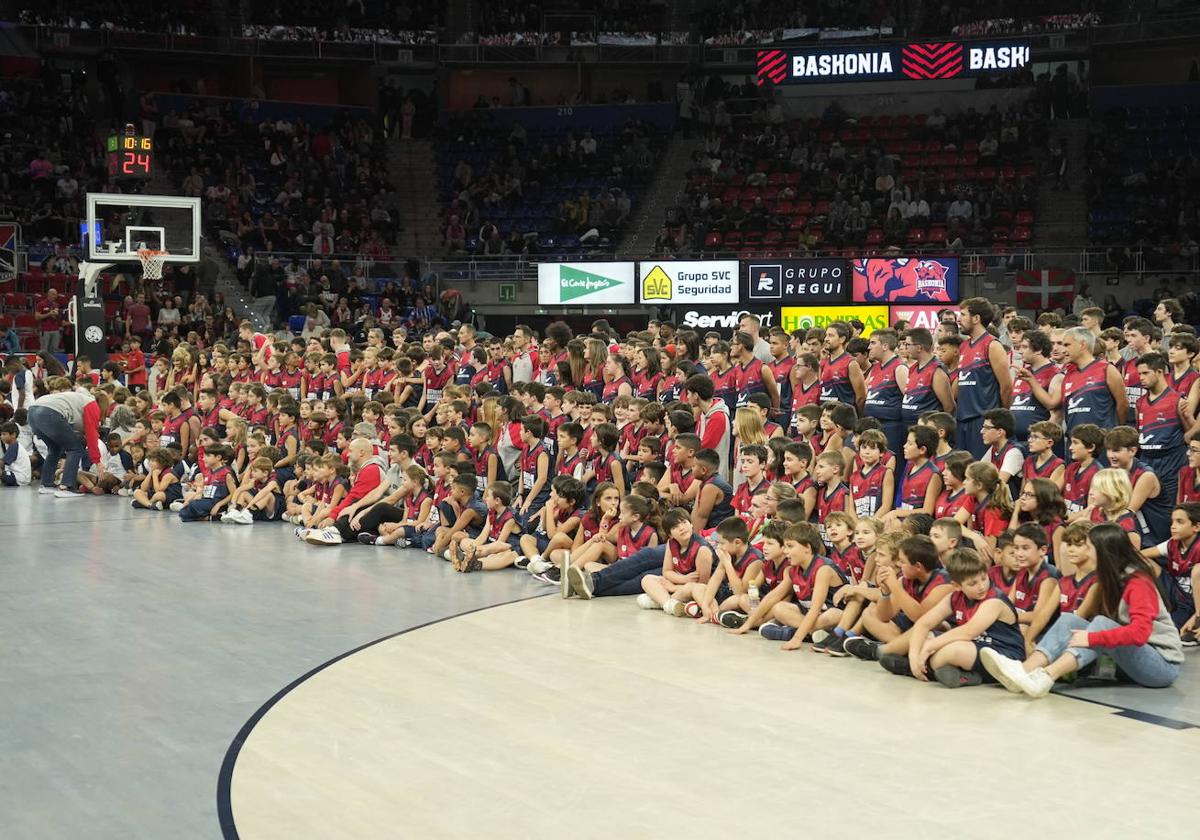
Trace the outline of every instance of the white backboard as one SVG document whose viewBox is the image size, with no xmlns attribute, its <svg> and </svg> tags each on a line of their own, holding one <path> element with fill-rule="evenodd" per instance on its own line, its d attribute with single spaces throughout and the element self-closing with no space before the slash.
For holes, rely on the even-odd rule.
<svg viewBox="0 0 1200 840">
<path fill-rule="evenodd" d="M 88 262 L 107 263 L 136 261 L 138 248 L 149 248 L 168 251 L 167 263 L 197 263 L 200 257 L 201 199 L 193 197 L 88 193 L 86 197 L 87 221 L 81 232 Z"/>
</svg>

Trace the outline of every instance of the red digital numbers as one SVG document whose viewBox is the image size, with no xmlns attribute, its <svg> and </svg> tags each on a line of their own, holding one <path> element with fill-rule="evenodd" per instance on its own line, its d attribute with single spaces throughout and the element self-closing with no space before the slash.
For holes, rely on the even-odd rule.
<svg viewBox="0 0 1200 840">
<path fill-rule="evenodd" d="M 149 154 L 138 154 L 132 151 L 124 152 L 124 158 L 121 168 L 124 175 L 150 175 L 150 158 Z"/>
</svg>

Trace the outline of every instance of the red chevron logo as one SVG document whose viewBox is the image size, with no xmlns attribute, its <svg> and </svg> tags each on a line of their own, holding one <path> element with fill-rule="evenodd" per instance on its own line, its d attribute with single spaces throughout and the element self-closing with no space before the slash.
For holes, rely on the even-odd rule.
<svg viewBox="0 0 1200 840">
<path fill-rule="evenodd" d="M 963 70 L 963 48 L 960 43 L 940 43 L 910 44 L 903 46 L 901 56 L 901 69 L 905 76 L 912 79 L 947 79 L 958 75 Z"/>
<path fill-rule="evenodd" d="M 758 52 L 757 61 L 757 86 L 763 86 L 769 82 L 775 84 L 780 84 L 786 79 L 788 72 L 788 58 L 786 53 L 780 50 L 764 50 Z"/>
</svg>

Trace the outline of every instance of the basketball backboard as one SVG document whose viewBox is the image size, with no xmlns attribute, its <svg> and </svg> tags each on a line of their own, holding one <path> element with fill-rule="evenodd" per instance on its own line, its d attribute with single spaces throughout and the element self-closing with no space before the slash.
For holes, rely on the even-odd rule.
<svg viewBox="0 0 1200 840">
<path fill-rule="evenodd" d="M 201 219 L 200 198 L 156 195 L 88 193 L 86 197 L 87 220 L 81 227 L 82 245 L 90 263 L 111 263 L 137 261 L 139 248 L 166 250 L 165 263 L 197 263 L 200 258 L 200 235 Z"/>
</svg>

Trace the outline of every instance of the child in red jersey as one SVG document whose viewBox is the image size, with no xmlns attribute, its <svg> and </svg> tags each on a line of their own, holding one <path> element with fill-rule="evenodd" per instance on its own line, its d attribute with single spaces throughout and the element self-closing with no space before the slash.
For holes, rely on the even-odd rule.
<svg viewBox="0 0 1200 840">
<path fill-rule="evenodd" d="M 1060 590 L 1060 614 L 1072 613 L 1088 620 L 1096 614 L 1100 590 L 1096 586 L 1096 569 L 1095 558 L 1088 550 L 1088 535 L 1094 525 L 1090 521 L 1082 520 L 1063 527 L 1062 550 L 1067 568 L 1059 582 Z"/>
<path fill-rule="evenodd" d="M 1188 442 L 1187 451 L 1187 465 L 1180 472 L 1177 489 L 1176 504 L 1200 502 L 1200 440 L 1193 440 Z"/>
<path fill-rule="evenodd" d="M 1137 516 L 1130 508 L 1130 501 L 1133 491 L 1129 476 L 1124 470 L 1110 468 L 1098 471 L 1091 482 L 1088 498 L 1088 506 L 1085 511 L 1086 517 L 1095 524 L 1109 522 L 1119 525 L 1128 535 L 1130 542 L 1136 550 L 1142 547 L 1142 532 Z"/>
<path fill-rule="evenodd" d="M 877 571 L 877 550 L 884 535 L 882 519 L 868 517 L 853 523 L 853 550 L 862 567 L 850 584 L 839 589 L 834 598 L 834 605 L 842 605 L 843 613 L 837 625 L 827 637 L 812 646 L 811 650 L 838 657 L 845 656 L 844 641 L 860 630 L 863 608 L 875 599 L 871 596 Z M 885 556 L 890 558 L 893 549 L 885 549 Z"/>
<path fill-rule="evenodd" d="M 833 511 L 826 517 L 824 522 L 826 537 L 828 541 L 828 556 L 838 567 L 853 585 L 863 578 L 864 561 L 853 540 L 855 518 L 844 511 Z"/>
<path fill-rule="evenodd" d="M 1200 516 L 1200 504 L 1189 503 L 1176 506 L 1172 513 L 1170 529 L 1171 538 L 1142 552 L 1145 557 L 1156 561 L 1161 569 L 1161 579 L 1167 594 L 1167 606 L 1175 623 L 1180 628 L 1185 646 L 1196 646 L 1200 620 Z"/>
<path fill-rule="evenodd" d="M 715 534 L 716 567 L 706 584 L 697 582 L 690 584 L 691 603 L 687 604 L 686 614 L 703 622 L 716 622 L 722 613 L 736 609 L 745 595 L 748 599 L 751 584 L 756 588 L 762 579 L 763 553 L 749 545 L 749 531 L 744 521 L 737 517 L 732 517 L 718 524 Z"/>
<path fill-rule="evenodd" d="M 671 450 L 671 467 L 659 484 L 660 493 L 671 504 L 687 508 L 691 507 L 701 486 L 694 476 L 695 456 L 702 446 L 699 436 L 689 433 L 676 435 Z"/>
<path fill-rule="evenodd" d="M 643 594 L 637 597 L 638 606 L 644 609 L 658 609 L 680 618 L 686 614 L 686 603 L 692 599 L 692 583 L 707 584 L 713 570 L 714 556 L 712 549 L 695 533 L 690 516 L 682 508 L 673 508 L 663 516 L 663 529 L 669 537 L 664 557 L 661 575 L 648 575 L 641 580 Z"/>
<path fill-rule="evenodd" d="M 1019 566 L 1016 578 L 1008 594 L 1018 612 L 1018 618 L 1025 641 L 1027 655 L 1032 653 L 1035 642 L 1058 615 L 1060 588 L 1058 583 L 1061 573 L 1046 558 L 1047 539 L 1044 529 L 1035 523 L 1025 523 L 1016 529 L 1013 536 L 1014 553 Z"/>
<path fill-rule="evenodd" d="M 1023 654 L 1024 643 L 1018 627 L 1016 610 L 1006 596 L 992 585 L 987 573 L 987 565 L 979 553 L 971 549 L 958 549 L 948 556 L 946 566 L 952 585 L 951 593 L 931 606 L 915 624 L 909 638 L 908 656 L 885 654 L 880 656 L 880 664 L 893 673 L 914 676 L 923 682 L 929 679 L 929 670 L 938 682 L 949 688 L 978 685 L 983 681 L 984 672 L 980 659 L 981 651 L 991 648 L 1001 655 L 1020 658 Z M 950 630 L 933 636 L 933 630 L 945 621 L 951 625 Z"/>
<path fill-rule="evenodd" d="M 522 531 L 521 525 L 510 506 L 513 498 L 513 486 L 506 481 L 497 481 L 488 486 L 482 497 L 487 513 L 483 526 L 477 535 L 458 541 L 453 552 L 453 566 L 458 572 L 468 573 L 503 569 L 511 566 L 519 555 L 514 548 L 519 548 L 519 537 Z"/>
<path fill-rule="evenodd" d="M 1071 430 L 1068 445 L 1071 462 L 1064 470 L 1063 496 L 1065 500 L 1069 519 L 1086 518 L 1085 510 L 1089 505 L 1088 499 L 1090 486 L 1092 481 L 1101 468 L 1098 458 L 1104 445 L 1104 431 L 1094 424 L 1082 424 Z"/>
<path fill-rule="evenodd" d="M 964 485 L 968 492 L 976 499 L 977 505 L 971 520 L 964 526 L 964 532 L 987 557 L 994 548 L 997 536 L 1005 530 L 1012 515 L 1013 505 L 1008 484 L 1001 480 L 999 472 L 990 462 L 977 462 L 968 466 Z"/>
<path fill-rule="evenodd" d="M 739 514 L 749 513 L 753 497 L 767 492 L 770 485 L 765 473 L 768 460 L 768 450 L 765 446 L 751 445 L 741 448 L 738 460 L 738 472 L 741 479 L 731 501 L 734 511 Z"/>
<path fill-rule="evenodd" d="M 1030 425 L 1028 439 L 1029 455 L 1023 462 L 1022 477 L 1026 482 L 1036 477 L 1051 480 L 1061 491 L 1063 487 L 1066 465 L 1054 452 L 1062 439 L 1062 427 L 1057 423 L 1045 420 Z"/>
<path fill-rule="evenodd" d="M 902 520 L 916 513 L 932 515 L 942 487 L 941 474 L 931 460 L 931 456 L 937 449 L 937 432 L 930 426 L 916 425 L 909 428 L 903 452 L 907 464 L 901 484 L 897 508 L 884 514 L 885 525 L 890 530 L 895 529 Z"/>
<path fill-rule="evenodd" d="M 543 573 L 554 565 L 545 559 L 552 549 L 569 549 L 574 543 L 575 534 L 585 515 L 581 508 L 585 495 L 585 488 L 578 479 L 568 475 L 555 476 L 551 483 L 550 498 L 537 517 L 538 522 L 532 532 L 527 530 L 520 538 L 521 556 L 514 561 L 515 567 L 529 570 L 533 574 Z"/>
<path fill-rule="evenodd" d="M 1045 478 L 1033 478 L 1024 481 L 1009 522 L 1009 529 L 1017 529 L 1021 523 L 1031 522 L 1042 527 L 1046 534 L 1050 562 L 1057 563 L 1060 554 L 1061 528 L 1066 519 L 1066 507 L 1059 488 L 1052 480 Z"/>
<path fill-rule="evenodd" d="M 806 518 L 811 518 L 816 507 L 817 489 L 809 470 L 813 455 L 811 447 L 807 443 L 796 442 L 786 445 L 783 451 L 783 474 L 779 478 L 791 485 L 805 505 Z"/>
<path fill-rule="evenodd" d="M 758 606 L 761 594 L 770 591 L 784 579 L 789 564 L 784 547 L 786 529 L 790 526 L 780 518 L 764 525 L 760 533 L 759 550 L 761 557 L 757 576 L 742 576 L 745 592 L 737 597 L 733 606 L 717 614 L 717 621 L 725 627 L 735 629 L 743 624 Z"/>
<path fill-rule="evenodd" d="M 848 582 L 837 566 L 821 554 L 824 544 L 817 528 L 811 523 L 799 523 L 790 527 L 784 535 L 784 548 L 789 564 L 786 575 L 764 598 L 742 626 L 731 632 L 743 634 L 756 627 L 769 616 L 773 619 L 762 627 L 759 634 L 772 641 L 784 641 L 783 650 L 796 650 L 816 630 L 831 630 L 842 617 L 842 609 L 833 604 L 835 593 Z"/>
<path fill-rule="evenodd" d="M 993 553 L 994 564 L 988 569 L 989 577 L 997 588 L 1008 594 L 1012 588 L 1020 569 L 1020 563 L 1017 558 L 1014 543 L 1015 532 L 1011 530 L 1006 530 L 997 537 L 996 547 Z"/>
<path fill-rule="evenodd" d="M 198 498 L 194 499 L 183 506 L 179 511 L 181 521 L 211 521 L 213 517 L 218 516 L 229 501 L 231 495 L 236 488 L 236 484 L 232 474 L 227 465 L 231 454 L 228 448 L 221 444 L 215 444 L 206 449 L 204 456 L 206 471 L 203 488 Z"/>
<path fill-rule="evenodd" d="M 895 472 L 884 461 L 884 455 L 888 452 L 886 435 L 876 429 L 868 429 L 857 436 L 857 456 L 849 481 L 855 515 L 861 517 L 882 516 L 893 508 L 895 494 Z"/>
<path fill-rule="evenodd" d="M 595 572 L 616 561 L 625 559 L 643 548 L 659 545 L 658 525 L 655 506 L 651 501 L 640 495 L 630 495 L 621 500 L 618 518 L 607 531 L 599 534 L 600 538 L 584 544 L 570 557 L 571 565 L 584 567 L 586 571 Z"/>
<path fill-rule="evenodd" d="M 817 459 L 813 475 L 818 488 L 814 520 L 823 541 L 828 542 L 823 523 L 833 511 L 842 511 L 853 516 L 853 502 L 848 487 L 843 480 L 845 461 L 840 451 L 830 451 L 821 454 Z"/>
</svg>

